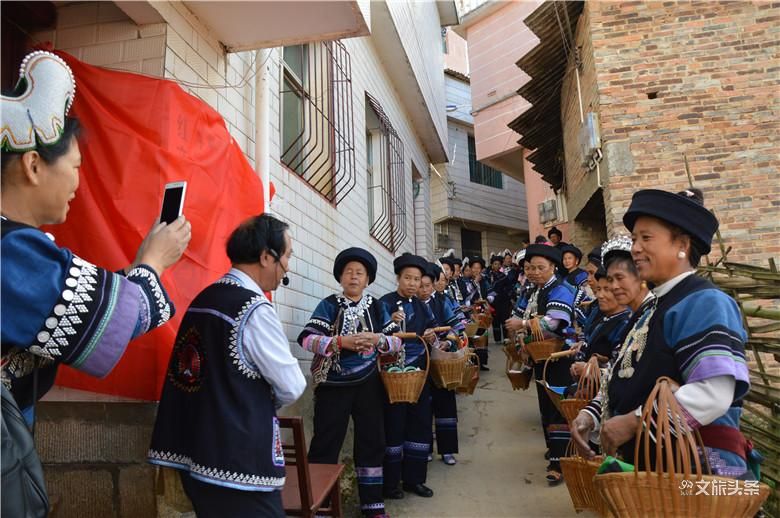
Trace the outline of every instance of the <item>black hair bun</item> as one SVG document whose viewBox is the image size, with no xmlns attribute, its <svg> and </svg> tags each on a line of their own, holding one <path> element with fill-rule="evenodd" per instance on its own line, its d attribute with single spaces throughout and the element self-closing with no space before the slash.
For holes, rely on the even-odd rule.
<svg viewBox="0 0 780 518">
<path fill-rule="evenodd" d="M 697 188 L 691 187 L 691 188 L 681 191 L 676 194 L 687 198 L 702 206 L 704 205 L 704 196 L 702 191 Z"/>
</svg>

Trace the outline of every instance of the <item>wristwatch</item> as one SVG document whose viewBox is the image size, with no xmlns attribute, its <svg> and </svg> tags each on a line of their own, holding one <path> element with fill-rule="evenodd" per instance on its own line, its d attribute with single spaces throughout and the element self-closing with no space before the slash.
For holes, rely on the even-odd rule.
<svg viewBox="0 0 780 518">
<path fill-rule="evenodd" d="M 634 412 L 634 414 L 636 417 L 641 419 L 642 415 L 642 406 L 640 405 Z"/>
</svg>

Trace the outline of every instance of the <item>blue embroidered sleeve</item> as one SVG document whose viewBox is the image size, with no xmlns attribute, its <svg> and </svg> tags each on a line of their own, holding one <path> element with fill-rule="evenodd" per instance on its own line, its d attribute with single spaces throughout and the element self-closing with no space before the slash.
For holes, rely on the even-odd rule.
<svg viewBox="0 0 780 518">
<path fill-rule="evenodd" d="M 150 269 L 142 265 L 130 272 L 126 278 L 88 263 L 68 250 L 57 246 L 40 230 L 28 227 L 8 232 L 2 239 L 2 341 L 4 348 L 3 377 L 11 382 L 31 374 L 31 369 L 19 367 L 31 363 L 23 360 L 23 355 L 32 354 L 43 358 L 47 365 L 64 363 L 95 376 L 104 376 L 113 369 L 131 339 L 168 320 L 173 310 L 156 274 Z"/>
<path fill-rule="evenodd" d="M 570 286 L 566 282 L 554 287 L 551 291 L 548 298 L 545 316 L 555 319 L 562 320 L 569 326 L 572 321 L 574 294 Z"/>
<path fill-rule="evenodd" d="M 673 350 L 684 381 L 689 383 L 723 375 L 733 376 L 736 381 L 735 399 L 741 398 L 749 390 L 749 377 L 744 351 L 744 346 L 747 336 L 742 324 L 742 319 L 736 303 L 727 295 L 713 287 L 693 292 L 668 310 L 664 316 L 663 328 L 666 342 Z"/>
<path fill-rule="evenodd" d="M 381 315 L 382 327 L 379 332 L 386 335 L 391 335 L 395 333 L 400 332 L 400 326 L 391 319 L 391 315 L 388 310 L 388 306 L 383 301 L 374 299 L 379 306 L 379 310 Z"/>
<path fill-rule="evenodd" d="M 334 322 L 337 312 L 336 306 L 327 298 L 320 301 L 316 307 L 309 320 L 304 327 L 298 338 L 298 343 L 302 345 L 303 339 L 310 334 L 315 334 L 327 336 L 333 336 L 333 330 Z"/>
</svg>

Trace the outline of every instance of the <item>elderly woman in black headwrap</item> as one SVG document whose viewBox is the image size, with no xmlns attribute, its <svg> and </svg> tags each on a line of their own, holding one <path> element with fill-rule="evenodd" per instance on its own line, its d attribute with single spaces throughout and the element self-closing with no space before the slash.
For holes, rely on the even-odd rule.
<svg viewBox="0 0 780 518">
<path fill-rule="evenodd" d="M 382 492 L 385 445 L 384 422 L 384 388 L 379 377 L 376 358 L 378 354 L 399 352 L 402 346 L 401 340 L 390 335 L 400 329 L 392 320 L 386 305 L 364 291 L 376 279 L 377 262 L 374 256 L 365 249 L 354 247 L 341 251 L 334 260 L 333 275 L 342 287 L 341 293 L 330 295 L 320 302 L 298 338 L 298 342 L 304 349 L 315 354 L 311 367 L 315 386 L 314 432 L 309 451 L 309 463 L 337 463 L 351 416 L 354 426 L 354 456 L 361 507 L 364 516 L 380 516 L 385 514 Z"/>
<path fill-rule="evenodd" d="M 570 326 L 573 320 L 574 289 L 566 283 L 558 273 L 561 263 L 561 251 L 550 245 L 534 244 L 526 248 L 524 269 L 529 280 L 533 285 L 518 303 L 511 318 L 506 321 L 506 328 L 515 332 L 528 332 L 531 318 L 539 318 L 545 337 L 562 338 L 566 328 Z M 553 404 L 543 388 L 537 384 L 537 393 L 545 440 L 548 450 L 547 456 L 550 462 L 547 468 L 547 479 L 550 484 L 560 483 L 562 479 L 559 460 L 564 454 L 570 437 L 567 422 Z M 547 378 L 551 385 L 562 387 L 571 385 L 570 365 L 572 360 L 564 358 L 550 365 Z M 536 379 L 541 381 L 544 362 L 537 362 L 534 366 Z"/>
<path fill-rule="evenodd" d="M 694 274 L 701 256 L 710 252 L 712 238 L 718 227 L 718 220 L 704 207 L 701 192 L 694 189 L 676 193 L 650 189 L 636 192 L 623 219 L 633 238 L 632 258 L 640 277 L 653 287 L 654 298 L 635 319 L 611 372 L 609 380 L 600 397 L 578 416 L 574 423 L 576 441 L 585 455 L 593 454 L 584 439 L 586 431 L 599 429 L 602 449 L 608 455 L 619 453 L 626 459 L 633 459 L 635 433 L 640 421 L 642 406 L 658 378 L 666 375 L 680 384 L 674 395 L 683 411 L 687 424 L 701 434 L 713 474 L 748 479 L 756 474 L 751 469 L 755 454 L 739 429 L 742 399 L 750 388 L 744 349 L 746 334 L 737 303 L 707 280 Z"/>
</svg>

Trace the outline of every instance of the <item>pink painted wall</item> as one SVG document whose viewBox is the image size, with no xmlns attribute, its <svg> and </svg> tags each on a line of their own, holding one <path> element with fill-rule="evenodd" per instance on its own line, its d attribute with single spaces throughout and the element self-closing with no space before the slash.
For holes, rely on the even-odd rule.
<svg viewBox="0 0 780 518">
<path fill-rule="evenodd" d="M 543 181 L 541 175 L 532 169 L 533 164 L 527 160 L 527 156 L 532 152 L 525 149 L 524 154 L 524 170 L 526 198 L 528 210 L 528 215 L 529 235 L 532 242 L 536 236 L 540 234 L 546 237 L 549 229 L 552 225 L 545 226 L 540 222 L 538 210 L 538 204 L 555 196 L 554 192 L 548 183 Z M 554 225 L 563 233 L 563 240 L 568 241 L 571 235 L 568 222 Z"/>
<path fill-rule="evenodd" d="M 447 29 L 446 39 L 447 41 L 447 52 L 444 57 L 445 68 L 450 69 L 465 75 L 469 76 L 469 68 L 467 46 L 466 40 L 450 29 Z"/>
<path fill-rule="evenodd" d="M 529 104 L 514 92 L 530 79 L 514 62 L 538 44 L 538 40 L 522 21 L 543 2 L 535 0 L 526 2 L 507 2 L 506 6 L 467 27 L 468 55 L 471 79 L 473 109 L 475 113 L 475 134 L 478 159 L 482 160 L 520 149 L 517 143 L 518 135 L 508 128 L 507 124 L 528 108 Z"/>
</svg>

